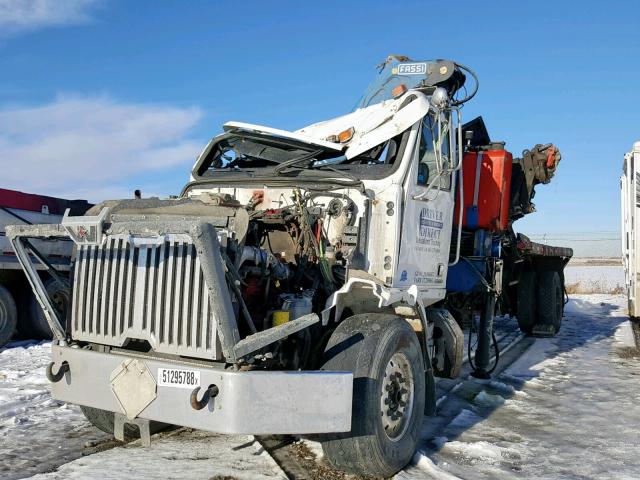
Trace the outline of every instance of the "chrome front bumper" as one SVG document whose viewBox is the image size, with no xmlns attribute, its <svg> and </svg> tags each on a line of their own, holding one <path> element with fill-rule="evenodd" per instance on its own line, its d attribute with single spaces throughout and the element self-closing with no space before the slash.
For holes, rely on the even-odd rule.
<svg viewBox="0 0 640 480">
<path fill-rule="evenodd" d="M 125 413 L 112 388 L 110 377 L 124 362 L 133 358 L 141 359 L 157 382 L 159 368 L 199 370 L 202 391 L 210 385 L 217 385 L 219 393 L 202 410 L 195 410 L 190 403 L 191 389 L 156 385 L 156 398 L 139 413 L 139 418 L 221 433 L 260 434 L 291 434 L 345 432 L 351 429 L 353 375 L 349 372 L 303 371 L 225 371 L 209 367 L 203 362 L 184 362 L 111 353 L 104 353 L 53 344 L 52 349 L 53 370 L 57 370 L 64 361 L 69 367 L 60 380 L 51 384 L 52 396 L 59 400 L 120 413 Z M 130 394 L 136 396 L 135 386 Z"/>
</svg>

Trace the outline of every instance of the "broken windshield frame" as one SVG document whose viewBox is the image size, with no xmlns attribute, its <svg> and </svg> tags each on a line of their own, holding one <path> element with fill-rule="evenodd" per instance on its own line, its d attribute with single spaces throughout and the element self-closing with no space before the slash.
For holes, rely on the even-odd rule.
<svg viewBox="0 0 640 480">
<path fill-rule="evenodd" d="M 264 178 L 293 176 L 311 178 L 344 178 L 355 181 L 370 178 L 383 178 L 395 171 L 400 162 L 396 160 L 401 158 L 408 136 L 409 129 L 395 137 L 376 146 L 356 157 L 349 159 L 339 156 L 341 152 L 285 138 L 253 133 L 233 132 L 221 136 L 204 155 L 194 173 L 195 178 L 206 180 L 215 180 L 220 173 L 227 179 L 235 173 Z M 340 158 L 340 163 L 317 164 L 324 160 L 331 160 Z"/>
</svg>

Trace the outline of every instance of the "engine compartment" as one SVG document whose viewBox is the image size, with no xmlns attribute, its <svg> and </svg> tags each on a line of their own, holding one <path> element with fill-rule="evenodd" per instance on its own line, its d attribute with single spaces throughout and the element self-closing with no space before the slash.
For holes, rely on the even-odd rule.
<svg viewBox="0 0 640 480">
<path fill-rule="evenodd" d="M 218 292 L 226 298 L 210 297 L 213 312 L 216 303 L 230 305 L 225 311 L 235 316 L 236 342 L 312 313 L 319 314 L 325 309 L 328 297 L 345 283 L 348 262 L 356 250 L 358 206 L 346 193 L 302 191 L 295 187 L 277 192 L 279 203 L 271 207 L 275 193 L 258 190 L 236 190 L 236 195 L 206 191 L 182 198 L 163 200 L 153 198 L 103 202 L 87 214 L 94 215 L 108 207 L 109 213 L 105 232 L 108 246 L 86 251 L 78 257 L 78 274 L 82 277 L 81 284 L 95 282 L 98 275 L 91 275 L 90 258 L 102 259 L 104 269 L 115 270 L 123 257 L 131 272 L 138 271 L 138 275 L 128 280 L 129 295 L 148 305 L 141 309 L 143 318 L 171 298 L 168 316 L 181 323 L 180 317 L 191 318 L 196 310 L 190 299 L 204 296 L 202 292 L 191 291 L 195 266 L 190 247 L 170 243 L 169 237 L 184 238 L 183 225 L 208 224 L 215 228 L 215 237 L 206 241 L 214 253 L 201 258 L 201 262 L 219 263 L 220 281 L 226 282 Z M 255 367 L 297 369 L 311 366 L 324 347 L 323 340 L 336 324 L 324 325 L 319 323 L 291 334 L 246 356 L 241 363 Z M 123 310 L 119 340 L 104 338 L 98 343 L 111 342 L 115 346 L 146 352 L 157 349 L 157 341 L 163 342 L 163 332 L 155 332 L 133 311 Z M 229 322 L 231 315 L 210 313 L 219 322 Z M 163 254 L 157 254 L 151 245 L 155 242 L 166 245 Z M 74 332 L 76 337 L 95 338 L 82 328 Z M 152 286 L 149 279 L 162 277 L 162 288 Z M 186 340 L 176 334 L 169 340 L 176 344 Z"/>
<path fill-rule="evenodd" d="M 324 309 L 328 297 L 345 283 L 347 260 L 353 252 L 353 244 L 344 242 L 343 237 L 352 233 L 356 220 L 357 206 L 347 195 L 332 193 L 316 194 L 293 189 L 291 205 L 277 208 L 262 208 L 261 196 L 256 193 L 246 207 L 249 212 L 248 228 L 244 241 L 234 238 L 228 238 L 223 248 L 226 253 L 227 277 L 241 337 L 277 326 L 313 312 L 318 314 Z M 281 368 L 304 368 L 323 343 L 314 341 L 323 334 L 323 326 L 315 326 L 292 335 L 261 356 L 262 361 Z M 318 201 L 320 194 L 324 199 Z"/>
</svg>

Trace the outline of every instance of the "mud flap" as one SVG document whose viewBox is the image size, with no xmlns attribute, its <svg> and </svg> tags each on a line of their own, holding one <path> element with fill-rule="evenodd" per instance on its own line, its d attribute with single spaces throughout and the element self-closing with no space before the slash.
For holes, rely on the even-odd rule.
<svg viewBox="0 0 640 480">
<path fill-rule="evenodd" d="M 428 416 L 435 415 L 437 399 L 436 398 L 436 391 L 435 378 L 432 370 L 425 371 L 425 401 L 424 414 Z"/>
<path fill-rule="evenodd" d="M 464 353 L 464 334 L 456 321 L 450 313 L 445 309 L 427 309 L 427 316 L 430 322 L 433 322 L 434 328 L 433 338 L 435 346 L 435 355 L 433 361 L 433 374 L 438 377 L 456 379 L 460 372 L 462 366 Z"/>
</svg>

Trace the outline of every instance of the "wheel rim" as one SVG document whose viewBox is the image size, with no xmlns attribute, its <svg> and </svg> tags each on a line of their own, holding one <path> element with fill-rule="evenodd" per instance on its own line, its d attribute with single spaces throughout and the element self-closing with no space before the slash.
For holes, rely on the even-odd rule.
<svg viewBox="0 0 640 480">
<path fill-rule="evenodd" d="M 52 303 L 57 312 L 61 315 L 66 315 L 68 300 L 65 294 L 60 291 L 55 291 L 51 296 Z"/>
<path fill-rule="evenodd" d="M 0 300 L 0 332 L 4 330 L 6 328 L 8 321 L 8 310 L 4 303 Z"/>
<path fill-rule="evenodd" d="M 66 317 L 69 306 L 70 300 L 69 296 L 66 290 L 58 287 L 57 288 L 49 292 L 50 299 L 55 311 L 58 315 L 63 327 L 65 326 Z M 40 314 L 45 318 L 44 313 L 39 309 Z"/>
<path fill-rule="evenodd" d="M 381 389 L 381 417 L 383 429 L 387 437 L 393 441 L 400 440 L 410 424 L 414 401 L 414 380 L 410 362 L 404 354 L 398 352 L 393 355 L 386 366 Z"/>
</svg>

